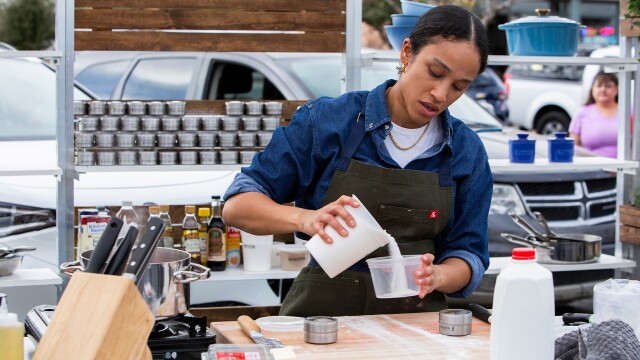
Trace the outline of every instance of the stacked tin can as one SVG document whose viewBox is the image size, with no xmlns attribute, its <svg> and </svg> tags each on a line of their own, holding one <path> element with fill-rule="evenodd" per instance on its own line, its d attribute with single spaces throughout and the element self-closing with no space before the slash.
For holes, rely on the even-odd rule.
<svg viewBox="0 0 640 360">
<path fill-rule="evenodd" d="M 281 124 L 282 102 L 230 101 L 225 103 L 226 115 L 185 115 L 185 101 L 97 101 L 77 101 L 73 104 L 76 123 L 75 143 L 76 151 L 76 164 L 81 166 L 146 165 L 182 165 L 249 164 L 256 152 L 264 148 L 270 140 L 273 132 Z"/>
</svg>

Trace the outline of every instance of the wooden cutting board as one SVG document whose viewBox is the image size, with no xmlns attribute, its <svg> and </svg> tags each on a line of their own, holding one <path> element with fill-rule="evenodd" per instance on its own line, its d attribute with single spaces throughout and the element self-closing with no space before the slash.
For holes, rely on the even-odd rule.
<svg viewBox="0 0 640 360">
<path fill-rule="evenodd" d="M 305 343 L 302 331 L 294 333 L 287 333 L 263 331 L 265 337 L 276 338 L 294 350 L 298 360 L 380 359 L 489 359 L 489 345 L 490 325 L 473 318 L 471 335 L 458 337 L 439 335 L 438 312 L 431 313 L 420 313 L 339 317 L 338 341 L 334 344 L 318 345 Z M 211 328 L 217 334 L 216 343 L 253 344 L 252 340 L 243 333 L 235 320 L 225 322 L 211 322 Z"/>
</svg>

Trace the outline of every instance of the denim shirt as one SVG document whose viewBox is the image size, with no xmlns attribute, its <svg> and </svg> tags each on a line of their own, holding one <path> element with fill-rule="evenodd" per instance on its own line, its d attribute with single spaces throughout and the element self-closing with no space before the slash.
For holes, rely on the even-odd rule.
<svg viewBox="0 0 640 360">
<path fill-rule="evenodd" d="M 395 85 L 395 80 L 389 80 L 370 91 L 356 91 L 347 93 L 335 98 L 322 97 L 307 103 L 298 109 L 287 127 L 278 128 L 266 148 L 255 156 L 250 166 L 242 169 L 224 195 L 225 199 L 242 192 L 257 192 L 265 194 L 278 203 L 295 202 L 297 207 L 315 210 L 320 208 L 332 178 L 341 149 L 365 104 L 364 120 L 367 133 L 352 158 L 365 163 L 388 168 L 401 168 L 390 156 L 384 141 L 393 126 L 388 110 L 385 95 L 386 88 Z M 488 243 L 488 213 L 492 195 L 493 179 L 484 146 L 477 134 L 445 110 L 439 118 L 443 131 L 443 141 L 429 149 L 406 165 L 405 169 L 436 172 L 445 147 L 450 147 L 452 156 L 453 206 L 452 214 L 445 228 L 435 239 L 435 256 L 437 265 L 449 257 L 457 257 L 466 261 L 473 272 L 469 285 L 448 296 L 465 297 L 471 294 L 479 284 L 489 264 Z"/>
</svg>

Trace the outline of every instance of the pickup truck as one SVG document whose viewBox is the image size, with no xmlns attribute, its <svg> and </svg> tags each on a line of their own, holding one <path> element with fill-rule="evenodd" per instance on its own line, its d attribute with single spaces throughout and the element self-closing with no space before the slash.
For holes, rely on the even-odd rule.
<svg viewBox="0 0 640 360">
<path fill-rule="evenodd" d="M 535 131 L 542 134 L 550 134 L 560 131 L 567 131 L 571 120 L 580 106 L 585 104 L 594 76 L 602 68 L 597 65 L 590 65 L 584 66 L 568 65 L 518 64 L 509 66 L 503 77 L 508 90 L 508 98 L 507 103 L 510 110 L 509 120 L 512 125 L 522 129 Z M 584 49 L 579 55 L 584 56 L 588 55 L 593 58 L 612 57 L 619 57 L 619 49 L 616 45 L 592 50 Z"/>
</svg>

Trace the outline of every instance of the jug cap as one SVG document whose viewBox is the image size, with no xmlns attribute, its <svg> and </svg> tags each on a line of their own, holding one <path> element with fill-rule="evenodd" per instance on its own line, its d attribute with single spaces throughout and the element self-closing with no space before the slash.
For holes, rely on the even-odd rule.
<svg viewBox="0 0 640 360">
<path fill-rule="evenodd" d="M 515 260 L 535 260 L 535 249 L 531 248 L 514 248 L 512 251 L 512 259 Z"/>
</svg>

